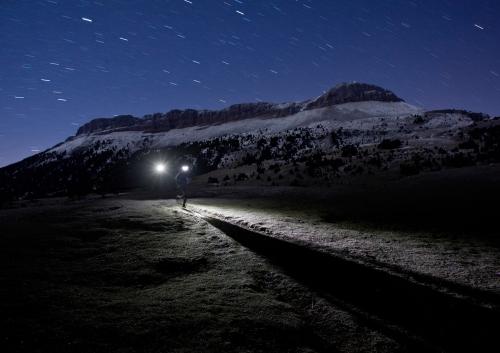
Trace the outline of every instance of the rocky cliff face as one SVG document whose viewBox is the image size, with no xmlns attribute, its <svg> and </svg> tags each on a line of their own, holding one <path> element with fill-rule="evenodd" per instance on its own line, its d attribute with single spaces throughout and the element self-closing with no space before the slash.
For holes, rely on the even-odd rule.
<svg viewBox="0 0 500 353">
<path fill-rule="evenodd" d="M 205 110 L 200 111 L 192 109 L 181 110 L 175 109 L 163 114 L 159 113 L 148 115 L 141 119 L 130 116 L 122 116 L 109 119 L 95 119 L 84 125 L 78 130 L 77 135 L 105 132 L 118 131 L 135 131 L 160 132 L 189 127 L 222 124 L 233 121 L 255 118 L 274 118 L 288 116 L 298 112 L 303 108 L 303 104 L 297 103 L 278 105 L 267 103 L 247 103 L 234 105 L 222 110 L 213 111 Z"/>
<path fill-rule="evenodd" d="M 112 130 L 126 127 L 130 127 L 142 123 L 143 121 L 142 119 L 129 115 L 123 115 L 110 118 L 101 118 L 95 119 L 84 125 L 79 128 L 76 135 L 89 134 L 95 132 L 101 131 Z"/>
<path fill-rule="evenodd" d="M 352 102 L 371 101 L 394 102 L 402 102 L 403 100 L 390 91 L 374 85 L 359 83 L 345 83 L 336 86 L 326 93 L 315 100 L 307 104 L 307 109 L 314 109 Z"/>
<path fill-rule="evenodd" d="M 190 109 L 184 110 L 173 110 L 165 114 L 156 114 L 150 117 L 146 117 L 144 123 L 145 130 L 154 132 L 158 132 L 194 126 L 200 126 L 224 124 L 228 122 L 254 118 L 274 118 L 288 116 L 298 112 L 302 109 L 302 105 L 293 103 L 283 106 L 266 103 L 249 103 L 233 105 L 225 109 L 217 111 L 199 111 Z"/>
<path fill-rule="evenodd" d="M 256 118 L 275 118 L 289 116 L 304 110 L 311 110 L 345 103 L 367 101 L 398 102 L 404 101 L 393 93 L 378 86 L 358 83 L 352 83 L 338 85 L 314 101 L 308 101 L 297 103 L 274 104 L 270 103 L 252 103 L 236 104 L 224 109 L 215 111 L 186 109 L 187 110 L 172 110 L 166 113 L 159 113 L 148 115 L 141 119 L 128 115 L 105 119 L 96 119 L 84 125 L 78 130 L 77 135 L 116 131 L 136 131 L 159 132 L 195 126 L 201 126 L 222 124 L 233 121 Z"/>
</svg>

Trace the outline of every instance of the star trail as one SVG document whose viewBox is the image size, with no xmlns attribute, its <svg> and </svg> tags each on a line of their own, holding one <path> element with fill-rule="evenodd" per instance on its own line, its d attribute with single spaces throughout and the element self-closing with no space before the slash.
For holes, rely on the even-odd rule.
<svg viewBox="0 0 500 353">
<path fill-rule="evenodd" d="M 273 1 L 227 0 L 70 1 L 46 0 L 8 0 L 0 2 L 0 167 L 48 148 L 74 134 L 78 126 L 93 118 L 125 114 L 143 115 L 177 108 L 220 109 L 234 103 L 264 101 L 300 101 L 317 96 L 339 82 L 356 81 L 376 84 L 393 91 L 410 103 L 427 108 L 457 108 L 500 115 L 500 27 L 497 20 L 500 13 L 500 2 L 485 0 L 435 0 L 407 1 L 385 0 L 277 0 Z"/>
</svg>

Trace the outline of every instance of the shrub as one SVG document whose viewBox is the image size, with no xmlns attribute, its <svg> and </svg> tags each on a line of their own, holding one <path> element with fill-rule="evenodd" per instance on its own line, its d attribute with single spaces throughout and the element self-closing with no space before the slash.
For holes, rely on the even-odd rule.
<svg viewBox="0 0 500 353">
<path fill-rule="evenodd" d="M 290 186 L 299 187 L 304 186 L 304 184 L 299 181 L 300 180 L 294 179 L 290 184 Z"/>
<path fill-rule="evenodd" d="M 448 156 L 444 159 L 443 164 L 449 167 L 455 168 L 459 168 L 474 165 L 475 163 L 472 157 L 468 155 L 466 155 L 462 153 L 455 153 L 457 154 L 450 155 Z"/>
<path fill-rule="evenodd" d="M 411 163 L 401 163 L 400 166 L 400 171 L 401 175 L 405 176 L 409 176 L 419 174 L 420 172 L 420 168 L 418 165 Z"/>
<path fill-rule="evenodd" d="M 249 179 L 248 175 L 244 173 L 240 173 L 236 178 L 237 181 L 244 181 Z"/>
<path fill-rule="evenodd" d="M 275 174 L 279 173 L 281 170 L 281 169 L 280 165 L 276 163 L 277 164 L 270 165 L 268 169 L 271 171 L 274 171 Z"/>
<path fill-rule="evenodd" d="M 379 150 L 380 149 L 390 150 L 399 148 L 402 146 L 402 142 L 398 139 L 384 139 L 378 146 Z"/>
<path fill-rule="evenodd" d="M 381 168 L 382 164 L 382 161 L 379 156 L 375 156 L 377 157 L 371 157 L 367 162 L 367 164 L 374 166 L 378 168 Z"/>
<path fill-rule="evenodd" d="M 336 131 L 332 131 L 330 136 L 332 145 L 339 147 L 339 146 L 341 142 L 341 138 L 339 134 Z"/>
<path fill-rule="evenodd" d="M 416 116 L 416 117 L 413 122 L 415 124 L 421 124 L 425 123 L 425 121 L 422 116 Z"/>
<path fill-rule="evenodd" d="M 476 142 L 475 142 L 471 139 L 469 139 L 469 140 L 459 144 L 459 149 L 466 149 L 464 150 L 471 149 L 477 151 L 479 147 Z"/>
<path fill-rule="evenodd" d="M 242 163 L 244 165 L 250 165 L 257 162 L 257 159 L 255 155 L 253 154 L 247 153 L 245 157 L 243 158 Z"/>
<path fill-rule="evenodd" d="M 332 169 L 337 170 L 345 164 L 343 160 L 339 158 L 337 158 L 328 161 L 328 164 Z"/>
<path fill-rule="evenodd" d="M 358 155 L 358 148 L 354 145 L 347 145 L 343 147 L 342 148 L 342 157 L 350 157 Z"/>
<path fill-rule="evenodd" d="M 218 178 L 214 177 L 209 177 L 208 180 L 208 184 L 219 184 L 219 182 Z"/>
</svg>

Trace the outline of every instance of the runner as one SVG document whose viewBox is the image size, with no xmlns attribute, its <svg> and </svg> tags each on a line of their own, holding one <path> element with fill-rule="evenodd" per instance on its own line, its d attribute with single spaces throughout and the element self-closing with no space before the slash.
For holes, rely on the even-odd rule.
<svg viewBox="0 0 500 353">
<path fill-rule="evenodd" d="M 189 172 L 189 167 L 185 165 L 184 165 L 176 176 L 175 179 L 177 186 L 181 193 L 181 194 L 177 196 L 178 199 L 182 199 L 183 201 L 182 207 L 184 208 L 186 207 L 187 197 L 187 185 L 188 185 L 190 181 Z"/>
</svg>

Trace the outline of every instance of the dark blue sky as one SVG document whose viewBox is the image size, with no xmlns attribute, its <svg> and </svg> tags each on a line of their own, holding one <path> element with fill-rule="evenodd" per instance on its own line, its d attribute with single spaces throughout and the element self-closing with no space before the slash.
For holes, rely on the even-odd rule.
<svg viewBox="0 0 500 353">
<path fill-rule="evenodd" d="M 500 2 L 495 0 L 270 0 L 107 0 L 89 1 L 67 0 L 1 0 L 0 8 L 0 167 L 49 147 L 74 134 L 78 126 L 92 118 L 124 114 L 141 115 L 187 107 L 216 109 L 235 103 L 261 100 L 274 102 L 304 100 L 316 96 L 337 83 L 347 81 L 374 83 L 392 90 L 410 103 L 430 108 L 454 107 L 500 115 Z"/>
</svg>

